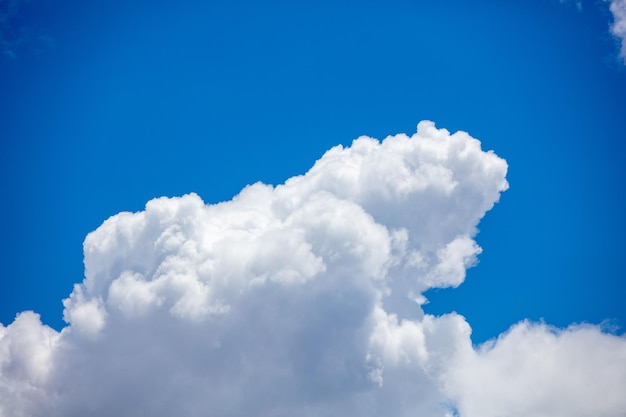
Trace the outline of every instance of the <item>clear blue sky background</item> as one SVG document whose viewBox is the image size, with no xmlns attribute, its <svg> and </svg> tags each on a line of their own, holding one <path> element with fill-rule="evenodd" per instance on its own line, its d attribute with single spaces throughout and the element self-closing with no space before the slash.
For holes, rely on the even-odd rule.
<svg viewBox="0 0 626 417">
<path fill-rule="evenodd" d="M 258 181 L 275 184 L 306 171 L 326 149 L 364 134 L 382 139 L 389 134 L 414 132 L 417 122 L 426 118 L 451 131 L 465 130 L 508 161 L 510 189 L 482 222 L 477 240 L 485 251 L 461 288 L 430 292 L 426 311 L 437 314 L 455 310 L 468 318 L 475 343 L 493 337 L 524 317 L 560 326 L 583 321 L 598 323 L 605 319 L 626 328 L 625 282 L 623 273 L 626 196 L 626 70 L 617 55 L 618 47 L 608 30 L 611 17 L 606 2 L 584 1 L 580 12 L 574 4 L 547 0 L 502 1 L 306 1 L 302 2 L 80 1 L 33 0 L 29 3 L 0 1 L 2 49 L 0 60 L 0 254 L 2 265 L 0 288 L 0 323 L 9 324 L 18 312 L 29 309 L 40 313 L 44 322 L 58 329 L 63 326 L 61 301 L 83 277 L 82 242 L 86 234 L 119 211 L 139 211 L 150 198 L 196 192 L 207 202 L 227 201 L 245 185 Z"/>
</svg>

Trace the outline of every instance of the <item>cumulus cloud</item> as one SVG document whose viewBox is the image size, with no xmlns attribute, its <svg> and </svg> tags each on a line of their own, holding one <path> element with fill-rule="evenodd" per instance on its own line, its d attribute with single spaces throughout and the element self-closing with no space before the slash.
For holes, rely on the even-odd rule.
<svg viewBox="0 0 626 417">
<path fill-rule="evenodd" d="M 564 416 L 572 417 L 595 416 L 624 416 L 626 402 L 623 393 L 626 386 L 626 344 L 623 338 L 602 332 L 600 327 L 587 325 L 571 326 L 564 331 L 542 324 L 534 324 L 524 321 L 514 326 L 496 340 L 485 343 L 476 351 L 466 344 L 459 349 L 460 353 L 454 359 L 454 364 L 447 369 L 445 379 L 450 395 L 457 399 L 461 415 L 465 417 L 526 416 Z"/>
<path fill-rule="evenodd" d="M 524 410 L 537 415 L 584 415 L 596 405 L 607 417 L 622 415 L 626 402 L 617 391 L 626 385 L 625 340 L 588 325 L 560 331 L 522 322 L 497 339 L 474 350 L 469 323 L 456 313 L 435 317 L 422 312 L 425 289 L 459 286 L 481 250 L 474 240 L 479 221 L 507 188 L 505 160 L 481 149 L 480 142 L 463 132 L 452 133 L 421 121 L 416 134 L 390 136 L 383 141 L 361 136 L 348 147 L 333 147 L 306 173 L 275 187 L 259 183 L 247 187 L 230 201 L 207 206 L 196 194 L 151 200 L 143 212 L 114 215 L 84 239 L 85 277 L 64 302 L 67 325 L 60 333 L 42 324 L 35 312 L 23 312 L 7 327 L 0 325 L 0 416 L 226 416 L 455 416 L 519 415 Z M 593 378 L 595 387 L 574 382 L 573 378 Z"/>
<path fill-rule="evenodd" d="M 619 40 L 621 47 L 620 56 L 625 64 L 626 62 L 626 0 L 609 0 L 610 4 L 609 8 L 613 17 L 613 22 L 610 27 L 611 33 Z"/>
</svg>

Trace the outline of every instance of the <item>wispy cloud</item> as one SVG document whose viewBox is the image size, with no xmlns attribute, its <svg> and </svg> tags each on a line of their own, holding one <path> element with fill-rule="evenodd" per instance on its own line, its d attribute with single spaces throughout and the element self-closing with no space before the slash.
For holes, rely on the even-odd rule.
<svg viewBox="0 0 626 417">
<path fill-rule="evenodd" d="M 19 25 L 16 21 L 19 14 L 20 5 L 28 0 L 5 0 L 0 2 L 0 46 L 4 55 L 10 58 L 16 58 L 16 50 L 22 42 L 21 31 Z"/>
<path fill-rule="evenodd" d="M 114 215 L 84 239 L 85 278 L 64 302 L 67 325 L 60 333 L 42 324 L 35 312 L 23 312 L 8 326 L 0 326 L 0 416 L 206 416 L 384 416 L 475 417 L 537 415 L 619 417 L 626 406 L 620 387 L 626 386 L 626 340 L 589 325 L 559 331 L 540 324 L 520 323 L 499 338 L 475 349 L 470 340 L 471 327 L 461 315 L 428 316 L 421 308 L 427 288 L 459 286 L 481 250 L 474 240 L 479 221 L 507 188 L 507 163 L 492 152 L 482 151 L 479 141 L 462 132 L 453 134 L 422 121 L 416 134 L 387 137 L 383 142 L 363 136 L 346 148 L 339 146 L 328 151 L 308 172 L 275 187 L 259 183 L 248 187 L 230 201 L 208 206 L 196 195 L 151 200 L 143 212 Z"/>
<path fill-rule="evenodd" d="M 26 50 L 30 53 L 33 52 L 40 52 L 51 47 L 54 43 L 52 38 L 40 28 L 34 27 L 24 23 L 22 14 L 24 6 L 31 3 L 33 0 L 0 0 L 0 51 L 4 57 L 12 60 L 18 58 L 20 54 Z"/>
<path fill-rule="evenodd" d="M 559 0 L 559 3 L 564 4 L 573 5 L 580 13 L 583 9 L 583 7 L 582 0 Z"/>
<path fill-rule="evenodd" d="M 609 8 L 613 17 L 613 21 L 610 27 L 611 32 L 618 40 L 620 44 L 620 56 L 624 64 L 626 64 L 626 0 L 610 0 L 610 4 Z"/>
</svg>

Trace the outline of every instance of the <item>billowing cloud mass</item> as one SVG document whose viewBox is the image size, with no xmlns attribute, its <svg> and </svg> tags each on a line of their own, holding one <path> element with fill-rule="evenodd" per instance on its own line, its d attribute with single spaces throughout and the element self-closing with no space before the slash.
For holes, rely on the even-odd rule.
<svg viewBox="0 0 626 417">
<path fill-rule="evenodd" d="M 613 22 L 610 28 L 613 35 L 617 37 L 621 45 L 620 56 L 626 65 L 626 0 L 610 0 L 610 8 L 613 18 Z"/>
<path fill-rule="evenodd" d="M 6 327 L 0 325 L 0 416 L 277 416 L 461 416 L 465 417 L 516 416 L 623 416 L 626 409 L 626 340 L 588 324 L 559 331 L 543 324 L 519 323 L 497 339 L 473 348 L 469 323 L 456 313 L 436 317 L 422 312 L 425 289 L 459 286 L 481 250 L 473 238 L 479 221 L 507 188 L 505 160 L 481 149 L 479 141 L 460 131 L 454 134 L 423 121 L 414 136 L 396 135 L 381 141 L 362 136 L 347 148 L 339 146 L 328 151 L 308 172 L 275 187 L 259 183 L 249 186 L 230 201 L 207 206 L 196 194 L 151 200 L 142 213 L 118 213 L 85 238 L 84 246 L 85 278 L 64 302 L 67 325 L 60 333 L 42 324 L 37 314 L 25 311 Z"/>
</svg>

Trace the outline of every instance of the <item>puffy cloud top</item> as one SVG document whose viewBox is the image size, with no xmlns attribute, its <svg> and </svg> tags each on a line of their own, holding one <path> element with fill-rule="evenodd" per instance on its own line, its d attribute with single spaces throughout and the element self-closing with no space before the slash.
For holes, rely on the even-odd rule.
<svg viewBox="0 0 626 417">
<path fill-rule="evenodd" d="M 619 416 L 626 404 L 614 387 L 626 387 L 625 340 L 588 325 L 558 333 L 545 326 L 521 323 L 499 338 L 475 350 L 470 343 L 470 327 L 463 317 L 453 313 L 439 317 L 423 314 L 424 291 L 430 288 L 459 286 L 481 250 L 473 239 L 478 222 L 507 188 L 505 160 L 481 149 L 479 141 L 462 132 L 452 133 L 421 121 L 416 134 L 391 136 L 380 142 L 367 136 L 356 139 L 348 149 L 338 146 L 328 151 L 308 172 L 275 187 L 259 183 L 247 187 L 230 201 L 208 206 L 196 194 L 151 200 L 141 213 L 121 213 L 107 220 L 84 240 L 85 278 L 64 302 L 67 325 L 60 333 L 42 324 L 34 312 L 23 312 L 7 327 L 0 325 L 0 416 L 268 416 L 406 416 L 478 416 L 515 415 L 511 410 L 524 410 L 533 415 L 585 415 L 600 402 L 605 416 Z M 561 384 L 571 375 L 602 381 L 590 390 L 582 383 Z"/>
</svg>

